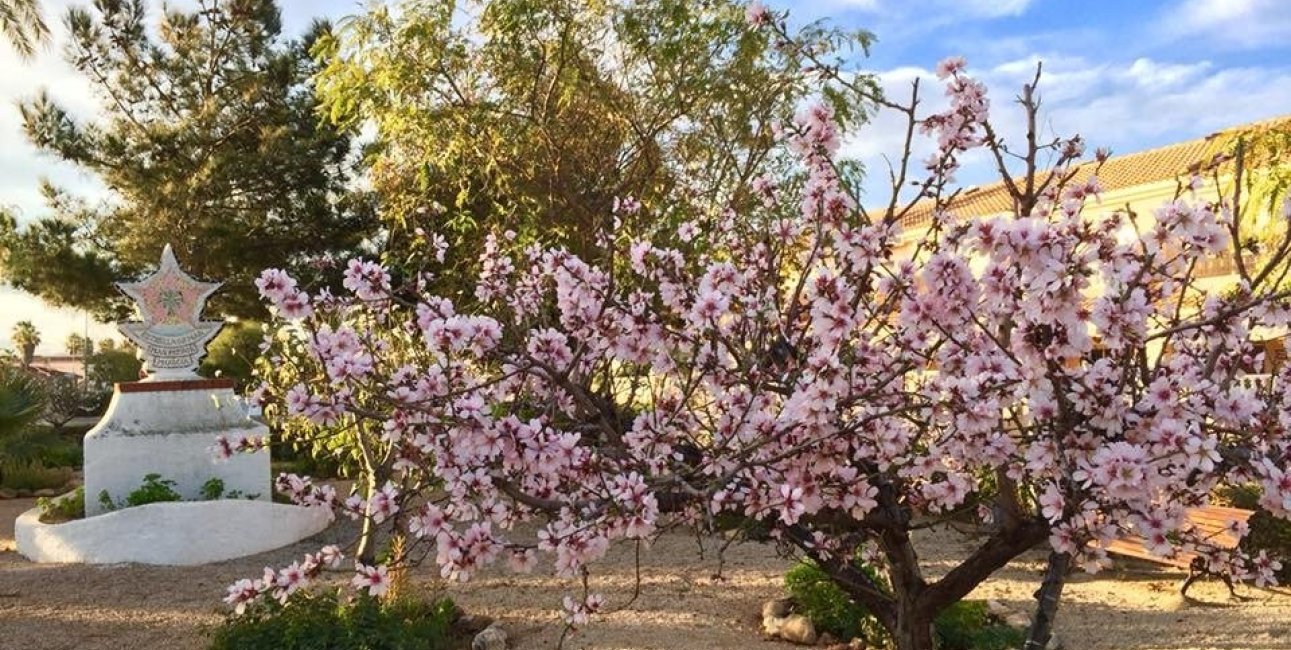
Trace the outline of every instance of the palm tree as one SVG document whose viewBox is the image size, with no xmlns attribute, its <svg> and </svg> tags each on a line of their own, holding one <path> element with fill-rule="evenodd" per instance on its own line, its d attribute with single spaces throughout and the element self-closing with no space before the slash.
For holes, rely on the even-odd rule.
<svg viewBox="0 0 1291 650">
<path fill-rule="evenodd" d="M 11 337 L 14 345 L 20 349 L 22 354 L 22 363 L 24 368 L 29 367 L 34 357 L 35 350 L 41 341 L 39 333 L 30 321 L 20 321 L 14 327 Z"/>
<path fill-rule="evenodd" d="M 0 30 L 13 48 L 23 59 L 29 59 L 34 55 L 36 47 L 49 40 L 49 31 L 38 6 L 39 0 L 0 0 Z"/>
</svg>

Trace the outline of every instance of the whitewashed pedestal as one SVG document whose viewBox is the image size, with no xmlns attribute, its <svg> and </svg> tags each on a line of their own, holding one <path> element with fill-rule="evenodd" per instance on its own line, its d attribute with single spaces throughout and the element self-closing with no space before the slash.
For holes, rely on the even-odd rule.
<svg viewBox="0 0 1291 650">
<path fill-rule="evenodd" d="M 15 538 L 19 553 L 36 562 L 112 563 L 129 562 L 164 565 L 198 565 L 263 552 L 302 540 L 325 529 L 333 519 L 329 508 L 279 504 L 271 502 L 270 454 L 268 449 L 220 460 L 212 449 L 220 435 L 235 444 L 244 437 L 268 435 L 267 427 L 249 418 L 234 394 L 232 382 L 225 380 L 189 380 L 118 384 L 108 410 L 98 424 L 86 434 L 84 448 L 85 518 L 57 524 L 41 524 L 39 508 L 22 513 L 15 522 Z M 107 511 L 99 504 L 99 493 L 106 490 L 113 502 L 121 502 L 151 473 L 176 482 L 174 488 L 186 501 L 156 503 Z M 201 487 L 212 478 L 223 480 L 225 492 L 240 491 L 245 497 L 202 501 Z"/>
<path fill-rule="evenodd" d="M 129 493 L 139 488 L 145 476 L 154 473 L 176 482 L 175 490 L 186 500 L 200 500 L 202 486 L 213 477 L 223 481 L 225 492 L 238 491 L 261 500 L 271 500 L 270 455 L 268 450 L 238 454 L 221 461 L 212 450 L 221 435 L 234 444 L 249 436 L 268 436 L 268 427 L 249 418 L 243 406 L 237 401 L 231 380 L 213 380 L 118 383 L 108 409 L 101 421 L 84 436 L 84 473 L 87 517 L 103 513 L 98 496 L 105 490 L 114 502 L 123 502 Z"/>
</svg>

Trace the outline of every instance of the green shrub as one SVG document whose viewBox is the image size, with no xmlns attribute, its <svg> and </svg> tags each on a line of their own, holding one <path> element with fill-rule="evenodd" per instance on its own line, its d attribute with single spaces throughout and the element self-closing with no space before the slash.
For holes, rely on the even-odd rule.
<svg viewBox="0 0 1291 650">
<path fill-rule="evenodd" d="M 455 607 L 448 598 L 430 602 L 408 599 L 385 603 L 364 595 L 349 601 L 340 600 L 337 590 L 316 593 L 297 592 L 283 605 L 271 600 L 254 604 L 241 616 L 231 616 L 208 633 L 212 640 L 209 650 L 439 650 L 460 647 L 451 630 Z"/>
<path fill-rule="evenodd" d="M 16 490 L 36 490 L 60 488 L 68 484 L 73 476 L 73 469 L 65 467 L 45 467 L 40 461 L 33 461 L 24 463 L 12 460 L 0 461 L 0 487 Z"/>
<path fill-rule="evenodd" d="M 820 632 L 827 632 L 843 641 L 859 638 L 870 647 L 889 647 L 891 639 L 876 618 L 862 606 L 852 601 L 843 590 L 831 581 L 825 572 L 812 562 L 803 561 L 789 570 L 785 577 L 786 588 L 801 614 L 809 618 Z M 934 622 L 934 631 L 940 650 L 1007 650 L 1021 647 L 1025 639 L 1025 631 L 1007 625 L 992 617 L 984 601 L 960 601 L 945 609 Z M 882 589 L 888 589 L 887 580 L 873 568 L 858 561 L 855 565 Z"/>
<path fill-rule="evenodd" d="M 125 505 L 131 507 L 160 502 L 180 501 L 182 497 L 173 489 L 176 484 L 174 480 L 162 479 L 160 474 L 152 473 L 145 476 L 141 487 L 131 492 L 126 498 Z"/>
<path fill-rule="evenodd" d="M 1025 631 L 1000 622 L 991 615 L 985 601 L 959 601 L 948 608 L 939 615 L 934 624 L 934 630 L 939 649 L 948 650 L 1009 650 L 1020 648 L 1025 641 Z"/>
<path fill-rule="evenodd" d="M 78 487 L 72 495 L 64 497 L 44 498 L 37 499 L 37 504 L 41 512 L 39 519 L 42 523 L 53 524 L 83 518 L 85 514 L 85 492 L 84 487 Z"/>
<path fill-rule="evenodd" d="M 40 462 L 47 466 L 53 466 L 58 463 L 46 463 L 43 457 L 48 451 L 61 445 L 60 437 L 49 427 L 33 426 L 13 434 L 0 441 L 0 457 L 12 463 L 21 464 Z"/>
<path fill-rule="evenodd" d="M 1250 531 L 1241 543 L 1241 550 L 1253 555 L 1263 551 L 1282 560 L 1283 568 L 1276 574 L 1280 584 L 1291 584 L 1291 522 L 1276 517 L 1258 504 L 1262 495 L 1259 485 L 1249 485 L 1229 486 L 1218 489 L 1215 494 L 1217 502 L 1230 507 L 1240 508 L 1255 511 L 1248 521 Z"/>
<path fill-rule="evenodd" d="M 46 467 L 80 467 L 82 463 L 82 451 L 80 445 L 65 439 L 61 439 L 38 451 L 38 458 Z"/>
<path fill-rule="evenodd" d="M 208 500 L 217 500 L 224 496 L 225 485 L 222 479 L 214 477 L 205 481 L 200 490 L 203 499 Z M 230 498 L 236 498 L 231 493 Z"/>
<path fill-rule="evenodd" d="M 801 613 L 809 618 L 820 632 L 827 632 L 841 640 L 862 639 L 868 645 L 881 646 L 887 643 L 888 635 L 878 621 L 862 606 L 853 602 L 840 587 L 831 581 L 825 572 L 812 562 L 804 561 L 791 568 L 785 575 L 786 589 L 797 605 Z M 873 567 L 858 562 L 857 566 L 877 584 L 886 586 L 886 582 Z"/>
</svg>

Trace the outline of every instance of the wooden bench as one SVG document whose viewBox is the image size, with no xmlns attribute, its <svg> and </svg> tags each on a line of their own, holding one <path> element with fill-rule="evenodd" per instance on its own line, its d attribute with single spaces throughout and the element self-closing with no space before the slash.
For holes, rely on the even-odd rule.
<svg viewBox="0 0 1291 650">
<path fill-rule="evenodd" d="M 1194 529 L 1201 540 L 1218 548 L 1235 549 L 1240 541 L 1230 528 L 1232 522 L 1247 522 L 1254 512 L 1249 510 L 1219 506 L 1205 506 L 1188 509 L 1185 514 L 1185 519 Z M 1188 570 L 1189 575 L 1181 587 L 1181 595 L 1185 596 L 1188 589 L 1196 580 L 1207 575 L 1213 575 L 1207 568 L 1204 559 L 1194 552 L 1180 551 L 1170 557 L 1157 556 L 1147 549 L 1144 538 L 1134 535 L 1128 535 L 1109 542 L 1104 548 L 1110 553 Z M 1232 595 L 1236 596 L 1231 578 L 1226 575 L 1218 575 L 1224 581 Z"/>
</svg>

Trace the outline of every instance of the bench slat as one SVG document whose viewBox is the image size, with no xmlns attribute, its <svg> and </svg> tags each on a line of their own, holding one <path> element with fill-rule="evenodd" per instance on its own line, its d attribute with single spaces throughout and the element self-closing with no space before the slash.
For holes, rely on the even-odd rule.
<svg viewBox="0 0 1291 650">
<path fill-rule="evenodd" d="M 1229 530 L 1229 523 L 1235 521 L 1246 522 L 1254 513 L 1253 511 L 1221 506 L 1206 506 L 1197 508 L 1188 509 L 1185 514 L 1185 520 L 1204 538 L 1206 543 L 1223 548 L 1231 549 L 1238 547 L 1239 539 Z M 1188 569 L 1198 554 L 1180 551 L 1173 557 L 1167 558 L 1156 555 L 1147 549 L 1143 538 L 1135 535 L 1126 535 L 1112 541 L 1104 546 L 1106 552 L 1145 560 L 1159 564 Z"/>
</svg>

